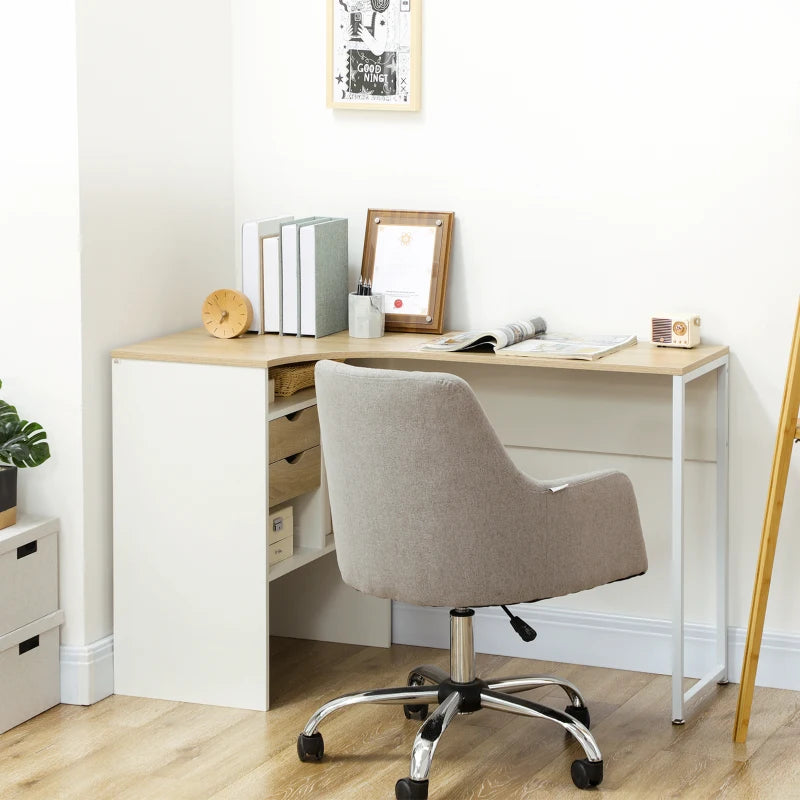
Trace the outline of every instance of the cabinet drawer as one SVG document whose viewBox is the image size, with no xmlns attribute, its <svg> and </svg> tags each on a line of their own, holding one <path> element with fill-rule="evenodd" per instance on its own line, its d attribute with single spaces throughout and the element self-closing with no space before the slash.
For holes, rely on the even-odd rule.
<svg viewBox="0 0 800 800">
<path fill-rule="evenodd" d="M 293 537 L 289 536 L 274 543 L 269 545 L 269 565 L 273 565 L 290 557 L 293 553 Z"/>
<path fill-rule="evenodd" d="M 269 464 L 269 507 L 281 503 L 319 487 L 321 478 L 321 448 L 317 446 L 285 459 Z"/>
<path fill-rule="evenodd" d="M 60 702 L 59 627 L 62 618 L 55 615 L 50 616 L 24 627 L 11 636 L 4 637 L 7 641 L 0 640 L 0 734 L 50 708 Z"/>
<path fill-rule="evenodd" d="M 0 635 L 21 627 L 58 609 L 57 534 L 53 532 L 37 538 L 37 532 L 31 531 L 30 537 L 15 537 L 8 547 L 0 544 Z"/>
<path fill-rule="evenodd" d="M 318 414 L 316 405 L 302 409 L 292 414 L 269 421 L 269 462 L 271 463 L 317 446 L 320 442 Z"/>
</svg>

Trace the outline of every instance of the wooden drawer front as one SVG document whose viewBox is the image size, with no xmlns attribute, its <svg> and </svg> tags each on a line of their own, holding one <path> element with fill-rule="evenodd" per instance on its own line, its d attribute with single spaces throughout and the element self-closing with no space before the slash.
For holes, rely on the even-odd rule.
<svg viewBox="0 0 800 800">
<path fill-rule="evenodd" d="M 272 565 L 290 557 L 293 553 L 293 537 L 289 536 L 274 543 L 269 545 L 269 565 Z"/>
<path fill-rule="evenodd" d="M 0 554 L 0 636 L 23 626 L 58 609 L 57 535 L 52 533 L 36 539 L 35 535 Z"/>
<path fill-rule="evenodd" d="M 321 478 L 321 454 L 320 447 L 316 446 L 297 455 L 269 464 L 269 507 L 284 502 L 319 487 Z"/>
<path fill-rule="evenodd" d="M 316 404 L 289 415 L 275 419 L 269 422 L 269 462 L 271 463 L 317 446 L 320 442 L 318 415 Z"/>
<path fill-rule="evenodd" d="M 55 627 L 28 637 L 21 642 L 9 646 L 0 652 L 0 734 L 59 703 L 60 698 L 59 630 Z"/>
</svg>

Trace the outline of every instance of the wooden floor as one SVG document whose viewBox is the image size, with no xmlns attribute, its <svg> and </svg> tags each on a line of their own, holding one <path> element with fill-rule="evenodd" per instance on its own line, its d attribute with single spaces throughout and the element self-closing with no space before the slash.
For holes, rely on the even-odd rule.
<svg viewBox="0 0 800 800">
<path fill-rule="evenodd" d="M 445 651 L 403 646 L 387 650 L 275 638 L 271 658 L 273 707 L 268 714 L 115 695 L 91 707 L 59 706 L 0 736 L 0 799 L 5 800 L 267 800 L 339 800 L 393 798 L 395 780 L 408 774 L 410 748 L 418 723 L 404 719 L 400 706 L 363 706 L 333 715 L 322 724 L 327 754 L 320 764 L 300 764 L 295 751 L 296 736 L 317 706 L 340 693 L 403 684 L 409 668 L 423 662 L 448 667 Z M 430 800 L 513 800 L 517 798 L 584 798 L 601 795 L 617 798 L 800 798 L 800 693 L 757 688 L 747 745 L 733 745 L 731 738 L 737 686 L 717 687 L 698 715 L 681 728 L 669 722 L 669 679 L 663 676 L 492 656 L 478 656 L 481 677 L 554 672 L 575 682 L 587 697 L 594 731 L 605 760 L 605 782 L 587 794 L 574 788 L 569 775 L 571 760 L 584 754 L 552 724 L 486 710 L 454 720 L 437 749 L 431 772 Z M 529 695 L 561 709 L 566 700 L 559 690 Z"/>
</svg>

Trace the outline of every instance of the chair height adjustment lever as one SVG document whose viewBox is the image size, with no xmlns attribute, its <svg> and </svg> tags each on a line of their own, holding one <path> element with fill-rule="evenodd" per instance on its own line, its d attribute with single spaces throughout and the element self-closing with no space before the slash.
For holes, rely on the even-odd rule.
<svg viewBox="0 0 800 800">
<path fill-rule="evenodd" d="M 511 613 L 505 605 L 501 605 L 501 607 L 510 618 L 510 624 L 523 641 L 530 642 L 536 638 L 537 634 L 535 630 L 522 619 L 520 617 L 512 615 Z"/>
</svg>

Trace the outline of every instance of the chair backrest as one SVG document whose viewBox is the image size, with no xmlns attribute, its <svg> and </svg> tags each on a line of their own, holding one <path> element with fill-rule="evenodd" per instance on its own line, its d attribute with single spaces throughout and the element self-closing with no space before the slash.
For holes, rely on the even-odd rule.
<svg viewBox="0 0 800 800">
<path fill-rule="evenodd" d="M 563 532 L 548 517 L 564 516 L 572 527 L 586 523 L 586 511 L 561 514 L 568 501 L 548 490 L 550 484 L 533 480 L 518 470 L 510 459 L 470 387 L 458 376 L 441 373 L 372 369 L 325 361 L 316 365 L 315 376 L 321 434 L 339 566 L 345 582 L 366 593 L 420 605 L 475 606 L 528 601 L 586 588 L 585 576 L 574 577 L 575 552 L 560 556 L 560 547 L 547 538 L 554 533 L 571 546 L 581 546 L 574 531 Z M 636 532 L 642 544 L 636 505 L 633 499 Z M 612 580 L 632 574 L 618 575 L 614 564 L 609 567 Z M 586 507 L 585 491 L 573 495 Z M 632 493 L 628 479 L 620 475 L 626 492 Z"/>
<path fill-rule="evenodd" d="M 449 374 L 370 369 L 323 361 L 315 369 L 322 441 L 339 563 L 345 581 L 367 593 L 423 604 L 442 598 L 440 591 L 430 592 L 432 582 L 441 585 L 446 573 L 464 559 L 457 554 L 473 532 L 490 538 L 498 523 L 495 501 L 514 482 L 526 481 L 512 464 L 469 386 L 461 378 Z M 458 582 L 469 578 L 459 569 Z"/>
</svg>

